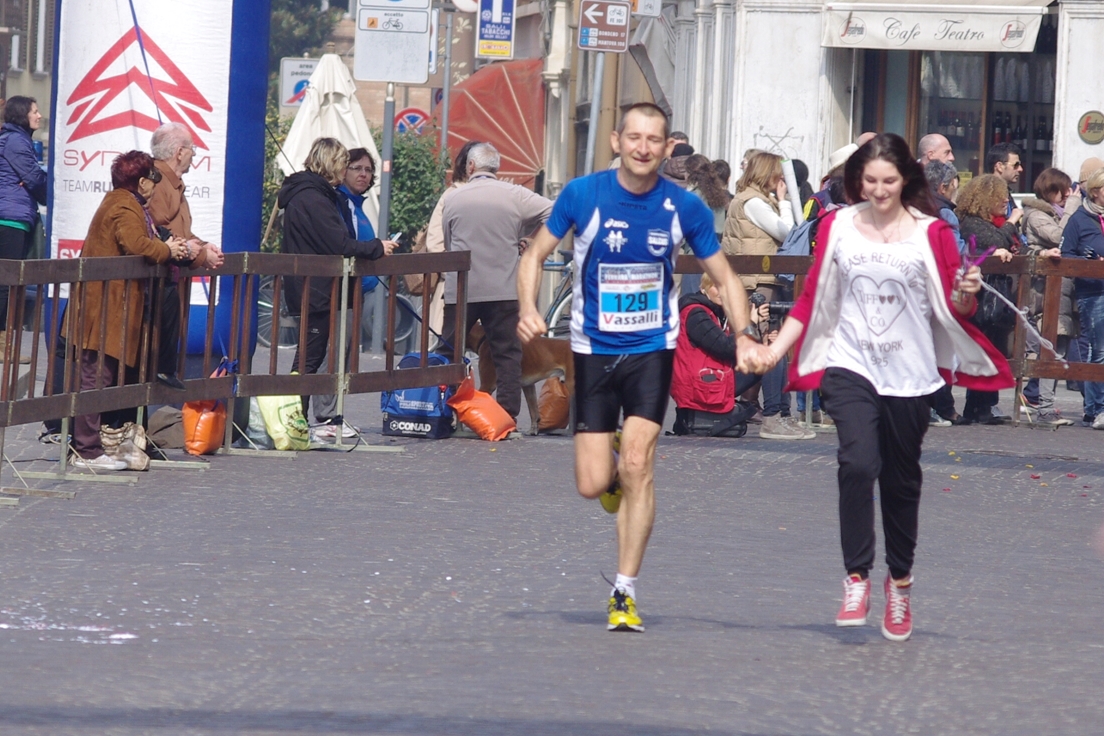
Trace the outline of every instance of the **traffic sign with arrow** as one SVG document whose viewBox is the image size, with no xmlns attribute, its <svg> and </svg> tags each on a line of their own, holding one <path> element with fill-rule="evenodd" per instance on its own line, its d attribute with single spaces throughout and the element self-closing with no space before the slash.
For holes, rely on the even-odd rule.
<svg viewBox="0 0 1104 736">
<path fill-rule="evenodd" d="M 583 50 L 623 53 L 627 51 L 629 42 L 629 21 L 632 7 L 629 1 L 621 0 L 583 0 L 580 4 L 580 13 L 578 47 Z"/>
</svg>

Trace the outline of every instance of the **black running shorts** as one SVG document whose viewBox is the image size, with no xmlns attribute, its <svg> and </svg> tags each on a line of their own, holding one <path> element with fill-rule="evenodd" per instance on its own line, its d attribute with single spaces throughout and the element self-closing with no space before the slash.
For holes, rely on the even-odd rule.
<svg viewBox="0 0 1104 736">
<path fill-rule="evenodd" d="M 575 376 L 575 431 L 604 433 L 616 431 L 622 408 L 626 417 L 637 416 L 662 425 L 667 411 L 674 356 L 673 349 L 647 353 L 619 355 L 606 355 L 574 354 Z"/>
</svg>

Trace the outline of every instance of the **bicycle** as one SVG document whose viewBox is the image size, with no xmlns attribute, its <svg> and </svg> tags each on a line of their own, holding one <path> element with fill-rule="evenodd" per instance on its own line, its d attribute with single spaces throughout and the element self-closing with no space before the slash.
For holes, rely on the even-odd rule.
<svg viewBox="0 0 1104 736">
<path fill-rule="evenodd" d="M 573 259 L 573 251 L 567 250 L 559 250 L 564 261 L 545 261 L 542 270 L 561 273 L 561 280 L 553 294 L 551 302 L 544 316 L 548 329 L 546 336 L 552 338 L 570 338 L 571 307 L 573 292 L 573 280 L 574 276 Z"/>
<path fill-rule="evenodd" d="M 257 306 L 257 341 L 259 346 L 267 348 L 271 346 L 273 291 L 273 276 L 262 276 L 259 283 Z M 400 343 L 410 337 L 415 331 L 421 300 L 413 301 L 407 296 L 401 293 L 396 295 L 399 307 L 396 311 L 396 322 L 395 331 L 396 343 Z M 294 348 L 298 346 L 299 336 L 299 318 L 288 314 L 286 302 L 281 298 L 280 309 L 278 343 L 280 348 Z M 366 350 L 372 339 L 372 308 L 368 296 L 371 292 L 366 290 L 362 308 L 361 329 L 361 351 Z"/>
</svg>

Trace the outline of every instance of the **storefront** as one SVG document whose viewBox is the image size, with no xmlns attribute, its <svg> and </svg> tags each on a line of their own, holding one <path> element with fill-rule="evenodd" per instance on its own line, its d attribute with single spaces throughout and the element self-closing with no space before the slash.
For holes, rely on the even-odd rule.
<svg viewBox="0 0 1104 736">
<path fill-rule="evenodd" d="M 1040 171 L 1051 164 L 1075 174 L 1086 157 L 1104 157 L 1104 146 L 1082 133 L 1104 117 L 1104 77 L 1097 64 L 1104 51 L 1104 0 L 866 0 L 665 0 L 661 23 L 667 31 L 673 72 L 663 90 L 673 106 L 673 126 L 687 132 L 693 145 L 708 156 L 738 162 L 746 148 L 761 148 L 806 161 L 815 179 L 824 173 L 830 153 L 868 130 L 897 132 L 914 146 L 925 133 L 942 132 L 954 145 L 958 169 L 970 174 L 984 170 L 985 155 L 994 142 L 1015 142 L 1024 149 L 1025 171 L 1019 187 L 1027 192 Z"/>
<path fill-rule="evenodd" d="M 986 152 L 996 143 L 1012 143 L 1023 151 L 1024 174 L 1019 181 L 1020 191 L 1029 191 L 1036 176 L 1053 162 L 1058 26 L 1057 7 L 1045 7 L 1051 0 L 1029 0 L 1020 7 L 998 6 L 945 6 L 850 4 L 825 6 L 825 48 L 853 48 L 856 55 L 856 109 L 860 129 L 901 133 L 913 147 L 924 134 L 939 133 L 947 137 L 955 151 L 955 163 L 965 178 L 984 172 Z"/>
</svg>

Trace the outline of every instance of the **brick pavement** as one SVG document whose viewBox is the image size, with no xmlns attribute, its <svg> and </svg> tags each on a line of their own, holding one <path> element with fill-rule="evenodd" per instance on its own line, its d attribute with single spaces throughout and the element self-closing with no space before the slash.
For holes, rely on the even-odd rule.
<svg viewBox="0 0 1104 736">
<path fill-rule="evenodd" d="M 916 635 L 905 645 L 884 641 L 875 627 L 841 630 L 833 625 L 842 575 L 835 508 L 833 435 L 806 442 L 662 438 L 658 461 L 659 517 L 638 590 L 647 634 L 615 635 L 604 632 L 605 574 L 614 574 L 613 519 L 572 491 L 570 440 L 560 436 L 493 444 L 469 440 L 406 443 L 405 455 L 306 453 L 293 460 L 214 457 L 209 472 L 153 470 L 134 487 L 74 484 L 75 500 L 24 498 L 15 510 L 0 509 L 0 652 L 7 676 L 0 697 L 0 734 L 584 734 L 882 734 L 886 733 L 1087 734 L 1101 731 L 1104 675 L 1104 561 L 1091 544 L 1104 519 L 1102 434 L 1076 427 L 1055 432 L 971 427 L 932 430 L 928 435 L 915 599 Z M 45 451 L 28 427 L 9 432 L 8 449 L 20 468 L 45 468 Z M 378 399 L 354 397 L 349 415 L 378 434 Z"/>
</svg>

